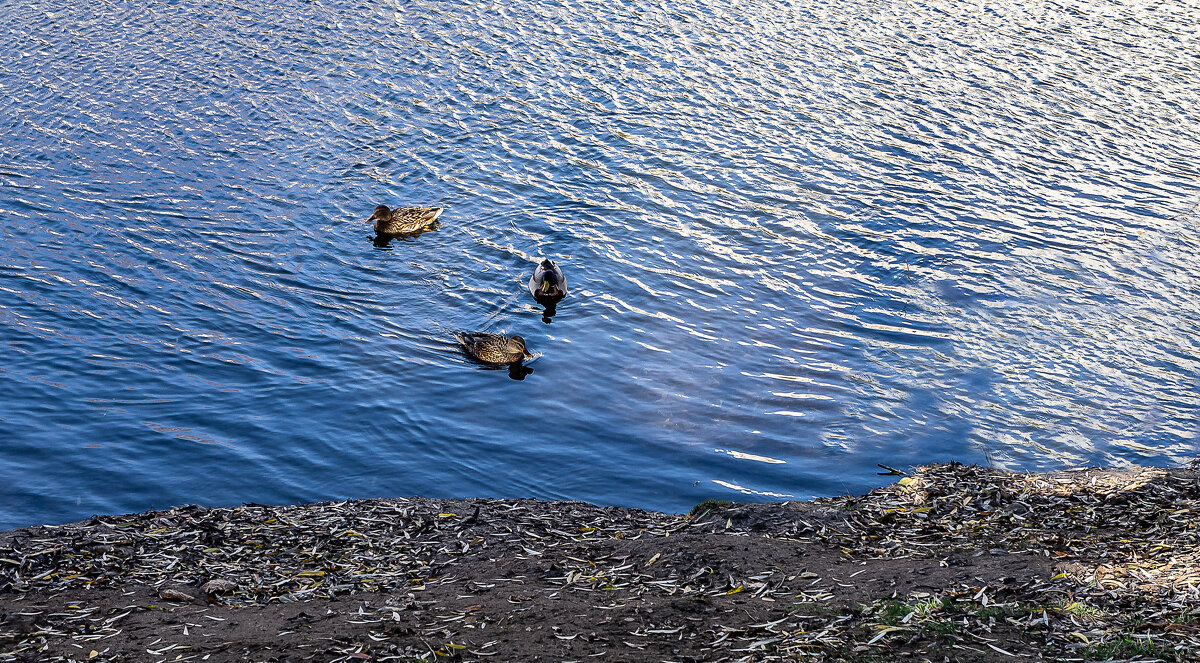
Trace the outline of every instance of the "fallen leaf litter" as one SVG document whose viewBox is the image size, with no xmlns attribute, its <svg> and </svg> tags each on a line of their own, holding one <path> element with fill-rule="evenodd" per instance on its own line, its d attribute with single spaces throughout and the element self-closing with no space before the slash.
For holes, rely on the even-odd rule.
<svg viewBox="0 0 1200 663">
<path fill-rule="evenodd" d="M 405 661 L 652 660 L 656 661 L 913 660 L 1200 660 L 1200 474 L 1192 470 L 1139 468 L 1024 475 L 953 464 L 928 466 L 864 496 L 768 504 L 707 504 L 689 516 L 533 500 L 383 499 L 291 506 L 189 507 L 0 533 L 0 661 L 280 660 Z"/>
</svg>

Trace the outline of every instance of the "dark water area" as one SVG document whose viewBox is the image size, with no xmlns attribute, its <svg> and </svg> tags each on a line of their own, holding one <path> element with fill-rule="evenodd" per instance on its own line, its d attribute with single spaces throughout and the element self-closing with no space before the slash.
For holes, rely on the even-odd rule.
<svg viewBox="0 0 1200 663">
<path fill-rule="evenodd" d="M 876 462 L 898 467 L 950 459 L 1032 471 L 1087 464 L 1175 465 L 1196 456 L 1200 431 L 1200 9 L 1169 2 L 900 3 L 863 1 L 710 3 L 690 1 L 78 2 L 0 4 L 0 528 L 191 503 L 222 505 L 404 495 L 562 498 L 679 511 L 704 498 L 759 500 L 858 492 L 879 484 Z M 521 374 L 474 365 L 453 346 L 456 329 L 520 333 L 536 356 Z M 377 204 L 446 205 L 440 229 L 375 247 L 365 220 Z M 549 320 L 523 287 L 541 257 L 563 265 L 571 291 Z"/>
</svg>

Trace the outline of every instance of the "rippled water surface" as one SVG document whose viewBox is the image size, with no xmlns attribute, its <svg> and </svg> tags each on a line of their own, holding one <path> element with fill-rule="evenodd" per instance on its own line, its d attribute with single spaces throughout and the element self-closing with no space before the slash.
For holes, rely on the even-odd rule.
<svg viewBox="0 0 1200 663">
<path fill-rule="evenodd" d="M 1176 464 L 1195 456 L 1200 432 L 1200 40 L 1200 10 L 1176 2 L 875 2 L 864 0 L 725 2 L 620 0 L 32 2 L 0 2 L 0 527 L 197 502 L 210 505 L 398 495 L 544 497 L 683 511 L 702 498 L 755 499 L 836 494 L 877 485 L 876 468 L 956 459 L 1024 470 L 1111 463 Z M 462 328 L 521 333 L 538 356 L 523 376 L 468 363 L 449 336 Z M 441 228 L 377 248 L 364 221 L 376 204 L 445 204 Z M 572 289 L 549 322 L 522 287 L 544 255 L 564 266 Z"/>
</svg>

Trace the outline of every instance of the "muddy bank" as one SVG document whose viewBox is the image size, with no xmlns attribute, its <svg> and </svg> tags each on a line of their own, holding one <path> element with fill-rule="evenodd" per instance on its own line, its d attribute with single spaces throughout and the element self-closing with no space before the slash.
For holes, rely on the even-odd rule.
<svg viewBox="0 0 1200 663">
<path fill-rule="evenodd" d="M 189 507 L 0 533 L 0 661 L 430 661 L 568 661 L 981 660 L 1200 660 L 1200 472 L 1182 469 L 1091 470 L 1030 476 L 960 465 L 935 465 L 863 496 L 756 505 L 706 503 L 688 515 L 671 515 L 564 501 L 387 499 L 291 506 Z"/>
</svg>

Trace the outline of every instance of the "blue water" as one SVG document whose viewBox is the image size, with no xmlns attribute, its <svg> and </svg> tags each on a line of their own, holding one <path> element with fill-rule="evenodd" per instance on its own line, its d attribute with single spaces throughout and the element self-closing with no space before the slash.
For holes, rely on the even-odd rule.
<svg viewBox="0 0 1200 663">
<path fill-rule="evenodd" d="M 757 500 L 845 493 L 878 485 L 877 468 L 957 459 L 1020 470 L 1085 464 L 1178 464 L 1196 456 L 1200 431 L 1200 41 L 1200 9 L 1170 2 L 895 3 L 860 0 L 726 2 L 621 0 L 40 2 L 0 1 L 0 528 L 189 503 L 216 505 L 398 495 L 545 497 L 683 511 L 704 497 Z M 537 355 L 526 375 L 480 368 L 457 353 L 453 330 L 519 332 Z M 440 229 L 376 248 L 365 220 L 378 203 L 447 205 Z M 562 264 L 572 289 L 548 324 L 523 285 L 542 256 Z"/>
</svg>

